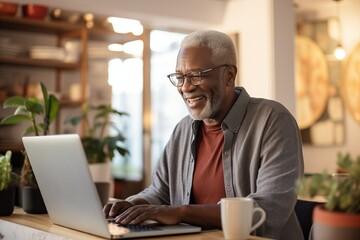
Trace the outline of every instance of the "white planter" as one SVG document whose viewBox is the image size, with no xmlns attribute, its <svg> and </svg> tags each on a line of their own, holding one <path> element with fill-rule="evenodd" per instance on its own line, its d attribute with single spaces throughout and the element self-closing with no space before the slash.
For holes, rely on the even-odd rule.
<svg viewBox="0 0 360 240">
<path fill-rule="evenodd" d="M 89 167 L 92 178 L 94 182 L 109 182 L 110 184 L 109 198 L 114 196 L 114 180 L 111 173 L 111 169 L 112 165 L 110 161 L 108 161 L 104 163 L 95 163 L 89 164 Z"/>
</svg>

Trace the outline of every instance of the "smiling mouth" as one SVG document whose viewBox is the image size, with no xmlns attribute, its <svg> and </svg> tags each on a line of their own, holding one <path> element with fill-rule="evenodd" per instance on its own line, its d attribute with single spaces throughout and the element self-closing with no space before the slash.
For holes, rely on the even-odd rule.
<svg viewBox="0 0 360 240">
<path fill-rule="evenodd" d="M 194 108 L 198 108 L 203 106 L 203 104 L 205 104 L 206 97 L 203 95 L 199 95 L 201 96 L 193 97 L 188 96 L 184 98 L 188 107 L 194 109 Z"/>
<path fill-rule="evenodd" d="M 192 98 L 188 98 L 186 99 L 189 104 L 196 104 L 196 103 L 204 98 L 204 96 L 200 96 L 198 97 Z"/>
</svg>

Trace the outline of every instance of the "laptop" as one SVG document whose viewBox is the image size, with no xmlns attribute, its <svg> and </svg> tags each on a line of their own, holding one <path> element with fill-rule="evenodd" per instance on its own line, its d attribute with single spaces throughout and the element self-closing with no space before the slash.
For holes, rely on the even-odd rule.
<svg viewBox="0 0 360 240">
<path fill-rule="evenodd" d="M 53 223 L 59 225 L 95 235 L 111 239 L 132 238 L 156 236 L 195 233 L 202 231 L 200 227 L 185 224 L 169 225 L 162 225 L 158 224 L 149 226 L 121 226 L 118 224 L 109 222 L 105 217 L 102 211 L 102 206 L 94 183 L 91 177 L 85 153 L 79 135 L 75 134 L 66 134 L 62 135 L 55 135 L 24 137 L 22 139 L 46 206 L 49 216 Z"/>
</svg>

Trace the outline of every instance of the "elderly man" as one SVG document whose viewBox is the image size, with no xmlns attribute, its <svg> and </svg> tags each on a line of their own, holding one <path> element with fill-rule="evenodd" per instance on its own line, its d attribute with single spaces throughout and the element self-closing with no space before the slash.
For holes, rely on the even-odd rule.
<svg viewBox="0 0 360 240">
<path fill-rule="evenodd" d="M 116 216 L 116 222 L 123 224 L 137 224 L 147 219 L 155 220 L 164 224 L 172 224 L 184 222 L 206 228 L 210 227 L 221 228 L 221 219 L 219 202 L 222 197 L 248 197 L 254 199 L 257 205 L 263 208 L 267 215 L 266 222 L 253 234 L 279 239 L 303 239 L 301 229 L 294 211 L 296 200 L 296 180 L 303 175 L 303 163 L 301 139 L 296 121 L 284 106 L 274 101 L 250 97 L 244 88 L 234 86 L 237 72 L 236 50 L 231 40 L 226 34 L 215 31 L 199 31 L 190 34 L 183 40 L 177 59 L 176 72 L 168 75 L 171 82 L 177 88 L 187 107 L 190 114 L 178 123 L 154 171 L 151 185 L 141 192 L 124 200 L 120 200 L 103 207 L 106 216 Z"/>
</svg>

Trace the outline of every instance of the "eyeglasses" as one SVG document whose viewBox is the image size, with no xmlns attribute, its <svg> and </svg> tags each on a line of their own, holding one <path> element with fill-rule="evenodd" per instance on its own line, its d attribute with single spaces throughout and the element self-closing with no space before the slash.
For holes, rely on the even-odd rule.
<svg viewBox="0 0 360 240">
<path fill-rule="evenodd" d="M 174 73 L 167 75 L 167 76 L 171 82 L 175 87 L 179 87 L 183 86 L 185 79 L 186 78 L 189 84 L 196 86 L 200 84 L 204 77 L 205 77 L 204 74 L 208 73 L 214 70 L 225 66 L 225 67 L 229 66 L 226 64 L 222 64 L 224 65 L 217 66 L 209 69 L 198 71 L 199 72 L 194 71 L 183 74 L 181 73 Z"/>
</svg>

